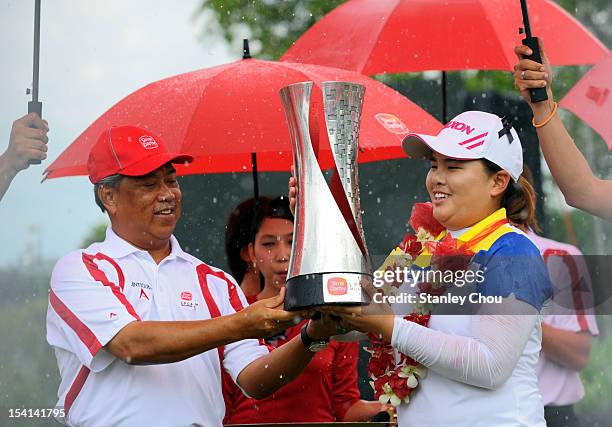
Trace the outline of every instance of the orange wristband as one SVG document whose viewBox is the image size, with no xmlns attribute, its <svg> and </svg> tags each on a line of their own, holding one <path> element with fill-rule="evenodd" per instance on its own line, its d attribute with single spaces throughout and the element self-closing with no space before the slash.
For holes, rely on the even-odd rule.
<svg viewBox="0 0 612 427">
<path fill-rule="evenodd" d="M 536 128 L 540 128 L 544 126 L 550 122 L 554 116 L 557 111 L 558 107 L 558 103 L 557 102 L 553 102 L 553 108 L 550 114 L 543 122 L 539 124 L 535 123 L 535 118 L 536 117 L 532 118 L 532 125 Z"/>
</svg>

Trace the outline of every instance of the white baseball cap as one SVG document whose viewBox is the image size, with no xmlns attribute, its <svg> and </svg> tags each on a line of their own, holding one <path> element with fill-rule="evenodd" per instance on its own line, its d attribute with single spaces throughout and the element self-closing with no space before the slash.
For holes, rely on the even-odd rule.
<svg viewBox="0 0 612 427">
<path fill-rule="evenodd" d="M 458 115 L 445 125 L 443 129 L 435 136 L 419 134 L 407 134 L 402 143 L 403 149 L 409 157 L 428 159 L 433 151 L 454 159 L 463 160 L 487 159 L 508 172 L 515 182 L 518 181 L 523 169 L 523 160 L 522 147 L 517 133 L 506 118 L 502 119 L 496 115 L 479 111 L 468 111 Z"/>
</svg>

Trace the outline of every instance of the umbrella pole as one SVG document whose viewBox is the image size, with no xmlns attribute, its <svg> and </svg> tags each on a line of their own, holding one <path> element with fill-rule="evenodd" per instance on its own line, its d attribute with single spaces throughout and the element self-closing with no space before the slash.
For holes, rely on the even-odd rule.
<svg viewBox="0 0 612 427">
<path fill-rule="evenodd" d="M 28 104 L 28 113 L 36 112 L 42 119 L 42 102 L 39 101 L 39 68 L 40 46 L 40 18 L 41 0 L 35 0 L 35 9 L 34 32 L 33 66 L 32 90 L 31 91 L 32 99 Z"/>
<path fill-rule="evenodd" d="M 254 152 L 251 155 L 252 169 L 253 187 L 255 201 L 259 199 L 259 190 L 258 179 L 257 164 L 257 160 L 256 153 Z"/>
<path fill-rule="evenodd" d="M 447 121 L 447 76 L 446 71 L 442 71 L 441 79 L 442 95 L 442 124 L 446 125 Z"/>
<path fill-rule="evenodd" d="M 40 18 L 41 0 L 35 0 L 34 38 L 33 61 L 33 74 L 31 94 L 32 94 L 32 100 L 28 104 L 28 113 L 34 112 L 42 119 L 42 102 L 39 101 L 39 68 L 40 46 Z M 27 163 L 31 165 L 41 164 L 41 160 L 30 159 Z M 28 89 L 27 94 L 31 93 Z"/>
</svg>

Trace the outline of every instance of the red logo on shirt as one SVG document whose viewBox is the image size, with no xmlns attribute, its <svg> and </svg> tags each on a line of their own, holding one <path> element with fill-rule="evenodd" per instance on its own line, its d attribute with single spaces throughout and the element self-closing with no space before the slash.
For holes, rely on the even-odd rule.
<svg viewBox="0 0 612 427">
<path fill-rule="evenodd" d="M 109 318 L 117 317 L 117 314 L 113 312 L 112 311 L 109 315 Z"/>
<path fill-rule="evenodd" d="M 140 292 L 140 297 L 141 299 L 144 298 L 148 300 L 149 300 L 149 298 L 145 291 L 142 288 Z"/>
<path fill-rule="evenodd" d="M 190 292 L 185 291 L 181 293 L 181 299 L 185 301 L 191 301 L 192 299 L 192 293 Z"/>
<path fill-rule="evenodd" d="M 346 295 L 348 291 L 348 284 L 346 279 L 339 277 L 336 277 L 328 279 L 327 284 L 328 291 L 330 295 Z"/>
</svg>

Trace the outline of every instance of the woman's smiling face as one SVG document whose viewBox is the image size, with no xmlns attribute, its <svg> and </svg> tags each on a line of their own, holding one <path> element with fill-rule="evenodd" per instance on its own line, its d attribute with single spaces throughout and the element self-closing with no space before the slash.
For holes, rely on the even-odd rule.
<svg viewBox="0 0 612 427">
<path fill-rule="evenodd" d="M 499 189 L 499 173 L 508 175 L 506 171 L 502 171 L 492 175 L 486 170 L 484 163 L 480 160 L 456 160 L 433 151 L 430 160 L 430 169 L 427 175 L 426 187 L 433 205 L 433 213 L 435 218 L 449 230 L 459 230 L 473 225 L 499 209 L 501 196 L 506 187 Z"/>
</svg>

